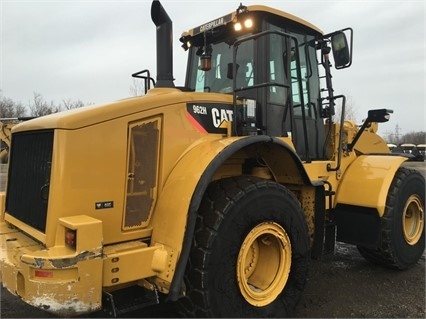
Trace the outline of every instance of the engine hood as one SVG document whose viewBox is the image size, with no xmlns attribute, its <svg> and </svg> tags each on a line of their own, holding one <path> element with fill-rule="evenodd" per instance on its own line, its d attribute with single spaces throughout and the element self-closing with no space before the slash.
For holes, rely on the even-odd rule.
<svg viewBox="0 0 426 319">
<path fill-rule="evenodd" d="M 185 101 L 190 93 L 184 93 L 178 89 L 170 88 L 153 88 L 144 96 L 125 99 L 106 104 L 94 105 L 52 114 L 23 122 L 15 126 L 12 130 L 13 133 L 23 131 L 49 129 L 63 129 L 72 130 L 100 123 L 131 114 L 155 108 Z"/>
</svg>

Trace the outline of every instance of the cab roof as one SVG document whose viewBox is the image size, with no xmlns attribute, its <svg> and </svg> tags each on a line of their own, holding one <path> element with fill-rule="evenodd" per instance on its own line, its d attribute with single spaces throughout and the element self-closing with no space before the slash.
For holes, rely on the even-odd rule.
<svg viewBox="0 0 426 319">
<path fill-rule="evenodd" d="M 294 25 L 295 24 L 311 33 L 319 36 L 323 35 L 323 31 L 314 25 L 309 22 L 289 13 L 277 9 L 262 5 L 252 5 L 245 7 L 248 15 L 250 13 L 255 13 L 265 15 L 265 17 L 271 17 L 275 20 L 282 21 L 282 26 L 289 22 Z M 238 15 L 237 10 L 233 12 L 189 30 L 186 32 L 182 33 L 182 37 L 189 36 L 193 37 L 206 31 L 213 29 L 217 27 L 226 25 L 235 21 L 236 21 Z"/>
</svg>

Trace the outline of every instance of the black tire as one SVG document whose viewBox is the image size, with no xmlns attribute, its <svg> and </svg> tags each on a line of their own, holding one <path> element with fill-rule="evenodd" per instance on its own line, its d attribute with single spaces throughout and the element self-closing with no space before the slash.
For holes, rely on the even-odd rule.
<svg viewBox="0 0 426 319">
<path fill-rule="evenodd" d="M 403 270 L 413 265 L 419 260 L 423 253 L 425 248 L 425 223 L 424 219 L 425 199 L 425 179 L 417 170 L 409 169 L 401 166 L 396 173 L 389 189 L 386 202 L 386 206 L 384 215 L 381 219 L 381 241 L 380 246 L 376 249 L 370 249 L 358 246 L 358 250 L 365 259 L 373 263 L 381 265 L 390 268 Z"/>
<path fill-rule="evenodd" d="M 193 245 L 185 276 L 187 291 L 186 295 L 178 304 L 180 312 L 183 316 L 198 317 L 283 317 L 290 316 L 300 298 L 305 285 L 310 257 L 310 243 L 307 226 L 301 206 L 295 197 L 288 189 L 277 183 L 250 176 L 241 176 L 217 181 L 210 184 L 200 206 Z M 253 289 L 250 282 L 257 271 L 252 269 L 262 269 L 262 275 L 266 272 L 260 265 L 266 266 L 266 258 L 261 258 L 266 247 L 270 247 L 276 254 L 271 254 L 269 260 L 270 265 L 279 258 L 288 269 L 285 277 L 282 270 L 274 277 L 284 279 L 276 286 L 277 280 L 272 280 L 265 291 L 271 290 L 273 297 L 269 297 L 264 300 L 257 300 L 257 290 Z M 281 246 L 280 238 L 275 237 L 275 230 L 284 236 L 288 235 L 289 244 Z M 256 266 L 251 267 L 249 256 L 256 260 Z M 253 253 L 254 247 L 259 248 L 258 254 Z M 242 280 L 238 280 L 237 273 L 241 274 Z M 256 237 L 256 230 L 263 234 Z M 243 252 L 248 252 L 245 256 Z"/>
</svg>

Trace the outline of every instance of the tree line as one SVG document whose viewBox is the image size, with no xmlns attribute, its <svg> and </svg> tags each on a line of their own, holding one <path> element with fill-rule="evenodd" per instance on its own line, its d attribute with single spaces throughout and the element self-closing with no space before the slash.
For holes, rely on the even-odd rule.
<svg viewBox="0 0 426 319">
<path fill-rule="evenodd" d="M 52 101 L 47 101 L 40 93 L 34 92 L 33 95 L 33 99 L 26 104 L 12 100 L 13 99 L 3 96 L 0 92 L 0 118 L 14 118 L 30 116 L 31 117 L 38 117 L 67 110 L 79 108 L 92 103 L 85 103 L 80 100 L 64 99 L 59 103 Z"/>
<path fill-rule="evenodd" d="M 405 134 L 400 137 L 394 134 L 390 133 L 385 137 L 385 140 L 389 143 L 397 145 L 408 143 L 417 145 L 420 144 L 426 144 L 426 132 L 422 131 L 420 132 L 412 132 Z"/>
</svg>

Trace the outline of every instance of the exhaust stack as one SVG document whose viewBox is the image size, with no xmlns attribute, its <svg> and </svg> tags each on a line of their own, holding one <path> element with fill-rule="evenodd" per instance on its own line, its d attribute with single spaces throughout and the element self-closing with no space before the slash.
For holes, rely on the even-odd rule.
<svg viewBox="0 0 426 319">
<path fill-rule="evenodd" d="M 173 75 L 173 41 L 172 22 L 159 0 L 153 0 L 151 8 L 151 18 L 157 28 L 156 35 L 156 49 L 157 71 L 157 79 L 155 87 L 171 88 L 175 87 Z"/>
</svg>

